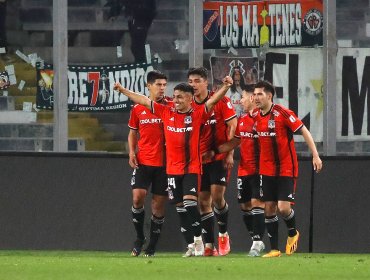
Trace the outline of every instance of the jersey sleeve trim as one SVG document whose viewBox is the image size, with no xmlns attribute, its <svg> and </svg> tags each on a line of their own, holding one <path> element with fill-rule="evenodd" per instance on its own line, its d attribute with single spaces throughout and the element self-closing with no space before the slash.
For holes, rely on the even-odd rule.
<svg viewBox="0 0 370 280">
<path fill-rule="evenodd" d="M 302 128 L 304 124 L 302 123 L 297 129 L 293 131 L 294 133 L 301 129 Z"/>
<path fill-rule="evenodd" d="M 236 113 L 235 115 L 232 116 L 226 119 L 225 118 L 225 123 L 226 123 L 233 119 L 237 117 Z"/>
<path fill-rule="evenodd" d="M 128 126 L 129 128 L 133 130 L 138 130 L 138 128 L 137 127 L 133 127 L 129 125 Z"/>
</svg>

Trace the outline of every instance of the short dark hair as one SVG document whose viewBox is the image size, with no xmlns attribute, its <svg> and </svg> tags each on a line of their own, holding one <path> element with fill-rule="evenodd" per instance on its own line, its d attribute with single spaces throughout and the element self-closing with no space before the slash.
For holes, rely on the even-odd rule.
<svg viewBox="0 0 370 280">
<path fill-rule="evenodd" d="M 206 81 L 208 78 L 208 70 L 204 67 L 193 67 L 188 70 L 187 77 L 189 78 L 190 75 L 198 75 L 205 79 Z"/>
<path fill-rule="evenodd" d="M 177 90 L 184 92 L 191 93 L 192 95 L 194 94 L 194 90 L 193 87 L 186 83 L 181 83 L 179 84 L 174 87 L 174 91 Z"/>
<path fill-rule="evenodd" d="M 244 91 L 248 92 L 252 92 L 252 93 L 254 92 L 255 84 L 247 84 L 243 86 L 242 89 Z"/>
<path fill-rule="evenodd" d="M 255 84 L 255 88 L 264 88 L 265 93 L 266 92 L 270 92 L 274 98 L 275 92 L 275 88 L 269 81 L 265 80 L 262 80 L 260 81 Z"/>
<path fill-rule="evenodd" d="M 151 70 L 153 71 L 148 72 L 147 77 L 147 83 L 152 84 L 156 81 L 155 80 L 159 79 L 163 79 L 167 80 L 167 76 L 161 72 L 157 70 Z"/>
</svg>

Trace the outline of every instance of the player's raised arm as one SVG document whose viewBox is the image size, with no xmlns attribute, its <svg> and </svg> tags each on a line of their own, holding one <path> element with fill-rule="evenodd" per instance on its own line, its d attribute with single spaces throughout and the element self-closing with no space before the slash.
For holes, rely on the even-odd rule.
<svg viewBox="0 0 370 280">
<path fill-rule="evenodd" d="M 319 154 L 316 148 L 316 146 L 313 139 L 311 134 L 308 129 L 304 126 L 303 126 L 300 131 L 308 146 L 312 153 L 313 157 L 312 164 L 313 162 L 313 167 L 314 169 L 317 173 L 321 171 L 322 167 L 322 162 L 319 156 Z"/>
<path fill-rule="evenodd" d="M 151 100 L 147 97 L 141 94 L 136 93 L 125 88 L 118 82 L 116 82 L 114 86 L 114 90 L 118 91 L 123 94 L 125 95 L 136 104 L 140 104 L 148 108 L 149 109 L 151 109 Z"/>
<path fill-rule="evenodd" d="M 233 83 L 233 81 L 231 77 L 230 76 L 226 76 L 223 80 L 223 84 L 221 88 L 214 94 L 212 96 L 209 100 L 207 100 L 205 104 L 207 108 L 208 112 L 209 110 L 210 112 L 217 103 L 220 100 L 224 97 L 226 93 Z"/>
</svg>

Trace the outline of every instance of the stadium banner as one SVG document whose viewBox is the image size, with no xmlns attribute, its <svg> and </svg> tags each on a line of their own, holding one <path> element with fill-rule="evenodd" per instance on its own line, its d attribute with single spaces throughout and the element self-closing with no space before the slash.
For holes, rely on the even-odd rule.
<svg viewBox="0 0 370 280">
<path fill-rule="evenodd" d="M 113 90 L 114 82 L 120 82 L 123 86 L 128 88 L 133 91 L 143 93 L 147 96 L 147 89 L 145 85 L 146 77 L 148 72 L 154 70 L 152 64 L 143 63 L 141 64 L 129 64 L 105 66 L 68 66 L 68 110 L 81 112 L 128 111 L 130 110 L 130 101 L 125 95 Z M 39 109 L 53 109 L 53 78 L 54 74 L 52 65 L 48 64 L 42 65 L 37 63 L 37 84 L 36 107 Z"/>
<path fill-rule="evenodd" d="M 222 84 L 222 79 L 227 75 L 231 76 L 234 81 L 235 87 L 231 87 L 226 94 L 230 99 L 233 106 L 238 116 L 242 113 L 243 110 L 240 101 L 242 93 L 242 88 L 244 84 L 253 84 L 257 82 L 259 78 L 259 63 L 258 58 L 250 57 L 222 57 L 210 56 L 210 64 L 212 80 L 212 89 L 215 90 L 218 86 Z M 239 74 L 236 78 L 236 73 L 237 71 Z"/>
<path fill-rule="evenodd" d="M 370 57 L 368 49 L 364 48 L 339 48 L 337 56 L 337 69 L 336 73 L 337 77 L 337 93 L 336 97 L 337 117 L 337 139 L 342 140 L 370 140 L 370 82 Z"/>
<path fill-rule="evenodd" d="M 267 44 L 271 47 L 281 48 L 290 47 L 310 47 L 323 46 L 323 0 L 271 0 L 269 1 L 229 2 L 225 1 L 204 2 L 203 7 L 203 45 L 204 49 L 227 49 L 231 47 L 236 48 L 255 48 Z"/>
<path fill-rule="evenodd" d="M 323 48 L 316 48 L 314 49 L 291 49 L 275 50 L 266 54 L 264 79 L 272 82 L 276 90 L 276 94 L 274 98 L 274 102 L 290 109 L 295 112 L 298 117 L 302 120 L 311 133 L 315 141 L 319 142 L 323 141 L 323 108 L 324 104 L 323 95 Z M 304 141 L 303 137 L 299 136 L 295 136 L 295 141 Z"/>
</svg>

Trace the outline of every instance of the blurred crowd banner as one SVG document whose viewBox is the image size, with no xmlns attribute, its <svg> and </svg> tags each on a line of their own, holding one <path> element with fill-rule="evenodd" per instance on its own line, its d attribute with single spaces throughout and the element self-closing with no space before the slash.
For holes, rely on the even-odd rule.
<svg viewBox="0 0 370 280">
<path fill-rule="evenodd" d="M 323 48 L 309 48 L 291 49 L 270 49 L 266 54 L 266 59 L 264 63 L 264 79 L 271 81 L 277 90 L 274 98 L 274 102 L 289 108 L 294 111 L 310 130 L 315 141 L 319 142 L 323 141 L 323 110 L 324 106 L 323 89 Z M 337 56 L 336 112 L 337 141 L 353 140 L 370 140 L 370 56 L 367 49 L 359 48 L 339 48 Z M 211 67 L 214 86 L 220 83 L 222 78 L 226 75 L 233 75 L 233 69 L 240 68 L 242 75 L 240 81 L 244 80 L 245 84 L 254 83 L 257 77 L 258 62 L 256 58 L 228 57 L 211 57 Z M 296 137 L 296 141 L 303 141 L 303 137 Z M 230 98 L 235 95 L 231 92 Z M 236 101 L 232 101 L 234 106 Z"/>
<path fill-rule="evenodd" d="M 204 49 L 245 48 L 255 48 L 267 44 L 271 47 L 310 47 L 323 45 L 323 0 L 307 0 L 303 1 L 289 0 L 271 0 L 269 1 L 227 2 L 215 1 L 217 2 L 204 2 L 203 7 L 203 41 Z"/>
<path fill-rule="evenodd" d="M 254 84 L 258 81 L 259 77 L 259 65 L 258 58 L 248 57 L 218 57 L 212 56 L 210 58 L 210 62 L 212 77 L 212 87 L 214 91 L 217 87 L 222 84 L 222 79 L 227 75 L 231 76 L 234 82 L 233 86 L 230 88 L 226 94 L 230 99 L 233 106 L 238 116 L 242 113 L 243 110 L 240 101 L 242 94 L 242 89 L 245 85 L 250 84 Z"/>
<path fill-rule="evenodd" d="M 68 66 L 68 109 L 71 111 L 87 112 L 96 111 L 126 111 L 130 110 L 130 102 L 126 96 L 113 90 L 114 82 L 119 82 L 125 87 L 136 92 L 147 94 L 147 90 L 145 84 L 147 73 L 153 69 L 152 64 L 132 64 L 105 66 Z M 37 66 L 37 86 L 36 107 L 39 109 L 53 109 L 53 70 L 52 65 L 45 65 L 42 69 L 39 63 Z"/>
<path fill-rule="evenodd" d="M 323 97 L 323 48 L 317 48 L 315 49 L 291 49 L 275 50 L 267 52 L 265 64 L 264 79 L 270 81 L 274 84 L 276 90 L 276 94 L 274 98 L 274 102 L 289 108 L 294 111 L 312 133 L 314 140 L 318 142 L 323 140 L 323 108 L 324 104 Z M 297 137 L 297 141 L 303 141 L 302 137 Z"/>
<path fill-rule="evenodd" d="M 368 49 L 364 48 L 339 48 L 337 56 L 337 101 L 337 138 L 341 139 L 364 140 L 370 140 L 370 96 L 370 55 Z"/>
</svg>

